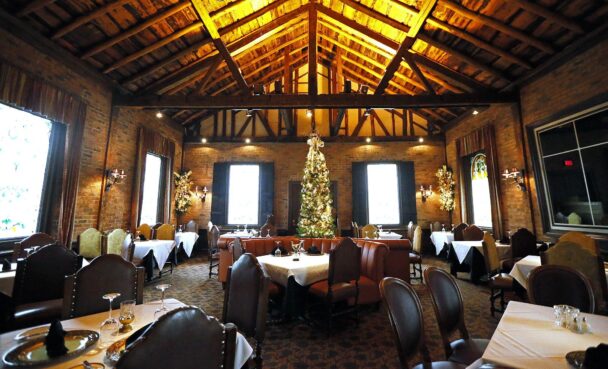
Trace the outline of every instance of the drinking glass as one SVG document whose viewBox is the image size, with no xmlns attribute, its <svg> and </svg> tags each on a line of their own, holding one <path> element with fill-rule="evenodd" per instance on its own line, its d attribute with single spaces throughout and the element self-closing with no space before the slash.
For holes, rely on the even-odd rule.
<svg viewBox="0 0 608 369">
<path fill-rule="evenodd" d="M 112 317 L 112 303 L 114 299 L 120 296 L 120 293 L 110 293 L 103 295 L 103 299 L 110 301 L 109 302 L 109 313 L 108 318 L 101 323 L 100 330 L 100 346 L 103 348 L 109 346 L 113 341 L 112 337 L 116 331 L 118 331 L 120 325 L 118 320 Z"/>
<path fill-rule="evenodd" d="M 568 322 L 570 315 L 570 306 L 566 305 L 555 305 L 553 306 L 555 319 L 554 321 L 556 326 L 561 327 L 566 327 L 568 326 Z"/>
<path fill-rule="evenodd" d="M 383 231 L 382 228 L 383 226 L 382 225 L 378 225 L 379 234 L 380 233 L 384 232 Z"/>
<path fill-rule="evenodd" d="M 445 225 L 446 224 L 442 224 L 442 232 L 446 232 Z"/>
<path fill-rule="evenodd" d="M 165 305 L 164 298 L 165 300 L 165 290 L 166 290 L 172 286 L 169 284 L 161 284 L 156 286 L 156 290 L 157 289 L 161 291 L 161 307 L 155 311 L 154 317 L 156 321 L 160 316 L 161 316 L 168 312 L 169 310 Z"/>
<path fill-rule="evenodd" d="M 119 321 L 122 325 L 120 329 L 119 328 L 119 333 L 126 333 L 132 330 L 131 324 L 135 318 L 134 310 L 135 304 L 135 300 L 127 300 L 122 302 L 121 301 L 120 310 Z"/>
</svg>

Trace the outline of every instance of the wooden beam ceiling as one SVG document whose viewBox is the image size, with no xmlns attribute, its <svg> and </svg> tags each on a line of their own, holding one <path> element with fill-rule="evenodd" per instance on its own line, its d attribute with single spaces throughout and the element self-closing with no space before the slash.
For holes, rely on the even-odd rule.
<svg viewBox="0 0 608 369">
<path fill-rule="evenodd" d="M 308 94 L 313 96 L 318 94 L 317 77 L 317 14 L 316 3 L 313 2 L 309 8 L 309 12 L 308 51 L 309 56 L 308 59 Z"/>
<path fill-rule="evenodd" d="M 18 11 L 16 12 L 16 16 L 21 17 L 23 17 L 37 10 L 42 8 L 55 2 L 57 0 L 33 0 L 26 5 Z"/>
</svg>

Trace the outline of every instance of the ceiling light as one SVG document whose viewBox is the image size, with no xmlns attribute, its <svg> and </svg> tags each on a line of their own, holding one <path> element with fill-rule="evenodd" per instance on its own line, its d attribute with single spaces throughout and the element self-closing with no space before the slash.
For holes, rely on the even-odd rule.
<svg viewBox="0 0 608 369">
<path fill-rule="evenodd" d="M 424 138 L 423 137 L 419 137 L 418 142 L 423 143 L 424 142 Z"/>
<path fill-rule="evenodd" d="M 368 143 L 372 142 L 371 141 L 371 138 L 369 137 L 368 137 L 364 140 Z"/>
<path fill-rule="evenodd" d="M 478 115 L 479 113 L 479 111 L 475 109 L 476 110 L 473 110 L 472 114 L 474 115 Z"/>
<path fill-rule="evenodd" d="M 161 111 L 159 111 L 156 113 L 156 117 L 160 119 L 161 117 L 162 119 L 164 115 L 163 114 Z"/>
<path fill-rule="evenodd" d="M 306 116 L 310 118 L 311 117 L 313 116 L 313 112 L 312 109 L 307 109 L 306 114 Z"/>
<path fill-rule="evenodd" d="M 251 139 L 250 138 L 246 138 L 245 141 L 246 144 L 250 144 L 251 143 Z"/>
<path fill-rule="evenodd" d="M 205 144 L 206 142 L 207 144 L 207 139 L 206 138 L 202 138 L 201 141 L 201 143 Z"/>
<path fill-rule="evenodd" d="M 370 115 L 372 111 L 372 109 L 370 108 L 366 108 L 363 115 L 366 117 Z"/>
<path fill-rule="evenodd" d="M 249 109 L 246 111 L 246 116 L 249 117 L 251 117 L 253 114 L 253 110 Z"/>
</svg>

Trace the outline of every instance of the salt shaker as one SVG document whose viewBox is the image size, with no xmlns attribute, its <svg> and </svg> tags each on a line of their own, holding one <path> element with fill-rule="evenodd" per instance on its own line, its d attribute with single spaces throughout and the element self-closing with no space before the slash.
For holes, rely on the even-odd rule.
<svg viewBox="0 0 608 369">
<path fill-rule="evenodd" d="M 587 317 L 582 317 L 582 320 L 580 325 L 580 329 L 581 333 L 589 333 L 590 331 L 590 326 L 587 321 L 586 318 Z"/>
</svg>

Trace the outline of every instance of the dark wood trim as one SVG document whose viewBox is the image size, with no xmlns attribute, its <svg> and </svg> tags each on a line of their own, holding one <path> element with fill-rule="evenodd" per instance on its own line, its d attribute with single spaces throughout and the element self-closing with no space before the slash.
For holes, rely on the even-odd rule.
<svg viewBox="0 0 608 369">
<path fill-rule="evenodd" d="M 278 136 L 272 137 L 267 136 L 263 137 L 249 137 L 252 145 L 259 143 L 302 143 L 307 141 L 308 137 L 302 136 Z M 212 145 L 215 143 L 244 143 L 244 137 L 237 136 L 235 137 L 207 137 L 207 143 L 203 144 L 201 142 L 202 136 L 190 136 L 185 138 L 185 144 L 208 145 Z M 418 142 L 419 136 L 378 136 L 373 138 L 372 144 L 384 142 Z M 324 142 L 359 143 L 366 144 L 366 136 L 331 136 L 322 138 Z M 424 136 L 424 145 L 443 145 L 445 142 L 445 137 L 442 133 L 430 136 Z"/>
</svg>

